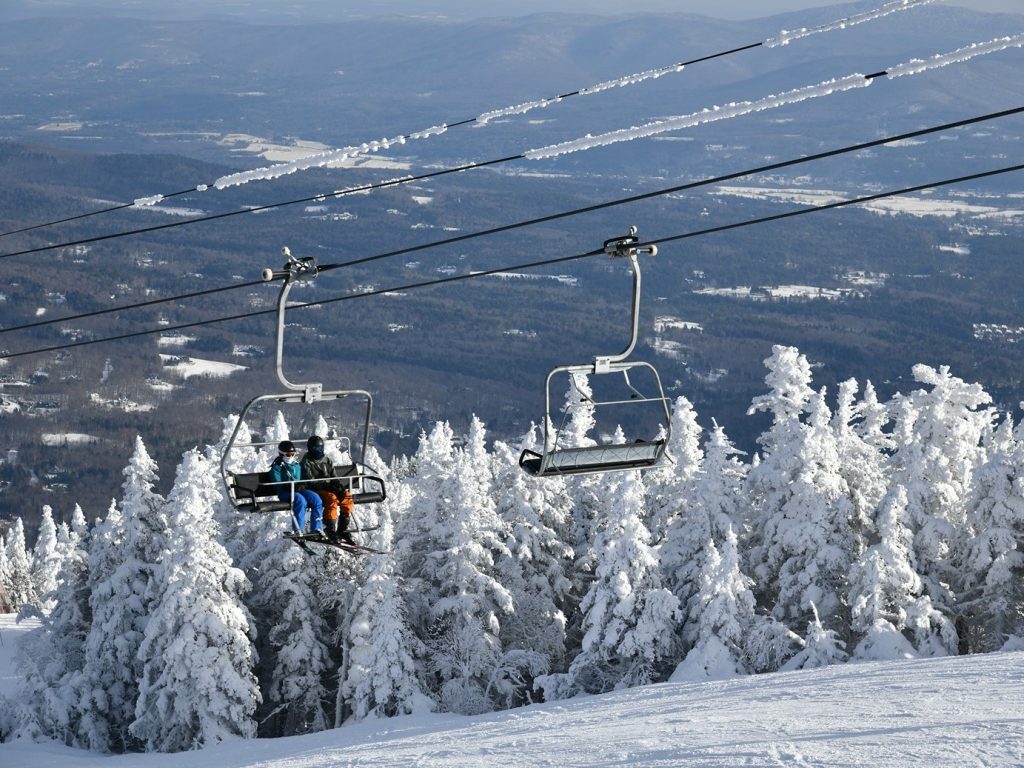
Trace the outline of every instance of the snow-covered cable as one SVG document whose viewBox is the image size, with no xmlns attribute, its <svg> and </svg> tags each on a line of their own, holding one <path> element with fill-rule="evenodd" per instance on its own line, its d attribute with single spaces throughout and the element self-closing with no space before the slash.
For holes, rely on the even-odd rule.
<svg viewBox="0 0 1024 768">
<path fill-rule="evenodd" d="M 269 180 L 279 178 L 290 174 L 315 168 L 337 168 L 358 156 L 382 151 L 410 140 L 420 140 L 445 133 L 449 129 L 447 125 L 442 124 L 409 134 L 396 137 L 376 140 L 358 145 L 317 153 L 291 161 L 222 176 L 214 181 L 212 186 L 219 190 L 259 180 Z"/>
<path fill-rule="evenodd" d="M 1024 47 L 1024 33 L 1000 38 L 983 43 L 969 45 L 947 54 L 936 55 L 926 60 L 914 59 L 887 70 L 887 77 L 891 79 L 904 76 L 915 75 L 922 72 L 966 61 L 978 56 L 1000 51 L 1013 47 Z"/>
<path fill-rule="evenodd" d="M 865 12 L 812 28 L 802 28 L 795 30 L 783 30 L 776 36 L 765 40 L 764 45 L 769 48 L 788 45 L 792 41 L 818 34 L 843 29 L 887 16 L 891 14 L 934 3 L 941 0 L 898 0 L 874 10 Z"/>
<path fill-rule="evenodd" d="M 365 143 L 361 145 L 326 151 L 288 162 L 228 175 L 216 180 L 213 185 L 217 190 L 258 180 L 271 180 L 296 172 L 317 168 L 334 168 L 343 165 L 359 155 L 384 150 L 396 145 L 404 144 L 406 140 L 418 140 L 445 133 L 449 125 L 443 124 L 407 135 Z M 552 98 L 540 99 L 485 112 L 468 121 L 476 127 L 484 127 L 494 120 L 515 115 L 520 115 L 561 102 L 565 97 L 591 95 L 618 87 L 627 87 L 685 70 L 686 62 L 631 74 L 603 82 Z M 815 28 L 781 32 L 777 37 L 766 40 L 763 44 L 769 47 L 788 45 L 791 41 L 817 34 L 838 30 L 887 16 L 894 13 L 933 3 L 940 0 L 898 0 L 877 9 L 841 19 Z"/>
<path fill-rule="evenodd" d="M 551 98 L 537 100 L 485 112 L 474 118 L 456 121 L 432 127 L 406 135 L 314 154 L 293 161 L 222 176 L 211 184 L 201 184 L 189 189 L 171 193 L 141 197 L 132 202 L 0 233 L 0 237 L 21 233 L 132 207 L 136 208 L 153 206 L 170 197 L 193 192 L 203 192 L 212 187 L 222 189 L 258 180 L 270 180 L 312 168 L 336 168 L 363 154 L 403 144 L 408 140 L 419 140 L 443 133 L 454 126 L 471 125 L 483 126 L 500 117 L 525 114 L 535 109 L 547 107 L 571 96 L 596 94 L 611 88 L 628 86 L 683 70 L 687 66 L 716 59 L 758 47 L 785 45 L 793 40 L 858 24 L 940 0 L 899 0 L 872 11 L 866 12 L 814 28 L 780 32 L 779 36 L 765 41 L 752 43 L 664 67 L 628 75 Z"/>
<path fill-rule="evenodd" d="M 684 129 L 707 123 L 729 119 L 759 111 L 768 110 L 802 101 L 856 88 L 867 87 L 872 82 L 860 73 L 835 80 L 831 80 L 753 101 L 736 102 L 709 108 L 688 115 L 673 117 L 639 126 L 613 131 L 595 136 L 589 134 L 577 139 L 526 151 L 523 155 L 532 160 L 547 159 L 561 155 L 657 135 L 662 133 Z"/>
<path fill-rule="evenodd" d="M 533 160 L 549 159 L 561 155 L 657 135 L 779 107 L 871 85 L 879 77 L 893 78 L 918 74 L 1014 47 L 1024 47 L 1024 33 L 963 47 L 949 53 L 936 55 L 926 60 L 915 59 L 871 75 L 854 74 L 770 96 L 754 101 L 737 102 L 705 109 L 699 112 L 664 119 L 643 125 L 595 135 L 588 134 L 580 138 L 529 150 L 523 153 L 526 158 Z"/>
</svg>

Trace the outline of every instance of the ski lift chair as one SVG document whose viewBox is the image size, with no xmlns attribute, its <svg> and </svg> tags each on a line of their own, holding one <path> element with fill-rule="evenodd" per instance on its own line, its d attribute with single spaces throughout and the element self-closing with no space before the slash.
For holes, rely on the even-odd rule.
<svg viewBox="0 0 1024 768">
<path fill-rule="evenodd" d="M 595 357 L 593 363 L 555 367 L 546 377 L 543 451 L 523 449 L 519 461 L 520 467 L 529 474 L 539 477 L 552 477 L 578 474 L 650 469 L 662 463 L 671 430 L 671 418 L 668 403 L 657 370 L 645 361 L 626 361 L 636 345 L 638 332 L 641 277 L 637 256 L 641 253 L 653 255 L 657 253 L 656 246 L 639 247 L 635 227 L 631 227 L 629 235 L 604 241 L 604 250 L 611 258 L 622 257 L 629 258 L 633 275 L 632 338 L 626 349 L 618 355 Z M 564 373 L 574 382 L 574 374 L 598 375 L 621 374 L 625 388 L 623 399 L 598 400 L 581 395 L 582 405 L 594 406 L 595 411 L 606 406 L 624 406 L 634 409 L 645 404 L 653 404 L 660 420 L 660 428 L 653 439 L 638 439 L 633 442 L 576 447 L 559 445 L 562 429 L 557 430 L 554 441 L 549 433 L 551 422 L 551 387 L 553 378 Z M 653 384 L 652 394 L 646 395 L 638 390 L 630 380 L 630 371 L 648 370 Z M 568 408 L 563 411 L 562 426 L 570 414 Z"/>
<path fill-rule="evenodd" d="M 264 280 L 284 279 L 284 284 L 278 298 L 276 364 L 278 379 L 290 392 L 257 396 L 244 407 L 222 455 L 220 469 L 227 495 L 236 510 L 244 512 L 270 512 L 291 510 L 296 486 L 314 488 L 318 484 L 338 480 L 349 489 L 355 504 L 379 503 L 386 499 L 384 481 L 362 462 L 354 460 L 349 464 L 336 466 L 336 478 L 284 483 L 272 483 L 269 471 L 238 473 L 226 469 L 232 453 L 240 450 L 257 448 L 273 444 L 265 442 L 239 443 L 238 436 L 249 412 L 259 404 L 272 401 L 285 405 L 322 403 L 360 397 L 366 402 L 360 458 L 366 455 L 372 411 L 372 396 L 365 390 L 324 390 L 321 383 L 294 384 L 288 381 L 283 370 L 284 329 L 287 298 L 294 281 L 316 278 L 317 268 L 314 258 L 295 259 L 288 249 L 283 248 L 288 261 L 280 271 L 266 269 L 263 273 Z M 288 486 L 289 499 L 283 501 L 278 498 L 283 486 Z M 351 457 L 351 440 L 342 438 L 347 444 L 346 450 Z"/>
</svg>

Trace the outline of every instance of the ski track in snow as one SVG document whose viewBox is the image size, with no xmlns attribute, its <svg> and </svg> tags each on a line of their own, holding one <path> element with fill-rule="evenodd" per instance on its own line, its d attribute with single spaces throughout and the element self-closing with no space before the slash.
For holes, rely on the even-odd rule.
<svg viewBox="0 0 1024 768">
<path fill-rule="evenodd" d="M 938 659 L 847 664 L 812 670 L 745 677 L 724 681 L 660 684 L 472 717 L 427 714 L 372 721 L 309 735 L 286 738 L 227 742 L 204 750 L 172 754 L 103 755 L 74 750 L 56 744 L 0 743 L 0 764 L 6 768 L 65 768 L 71 766 L 162 768 L 318 768 L 341 766 L 464 768 L 495 765 L 510 768 L 545 766 L 720 768 L 724 766 L 864 766 L 890 768 L 981 765 L 998 768 L 1024 765 L 1024 651 Z M 27 629 L 8 616 L 0 616 L 0 689 L 13 693 L 10 660 L 19 637 Z"/>
</svg>

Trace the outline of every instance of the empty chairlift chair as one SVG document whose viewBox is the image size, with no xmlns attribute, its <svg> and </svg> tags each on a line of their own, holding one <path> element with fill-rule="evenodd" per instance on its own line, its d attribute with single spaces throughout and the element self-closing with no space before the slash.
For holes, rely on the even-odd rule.
<svg viewBox="0 0 1024 768">
<path fill-rule="evenodd" d="M 629 235 L 604 242 L 604 250 L 611 258 L 629 258 L 633 275 L 632 336 L 629 346 L 619 355 L 595 357 L 592 363 L 556 367 L 547 376 L 545 390 L 544 446 L 542 451 L 524 450 L 519 459 L 520 467 L 529 474 L 540 477 L 550 477 L 577 474 L 649 469 L 662 463 L 671 428 L 670 410 L 657 370 L 648 362 L 627 360 L 637 343 L 641 279 L 637 256 L 641 253 L 653 255 L 658 251 L 654 245 L 639 248 L 636 228 L 632 227 Z M 590 398 L 580 391 L 580 406 L 594 407 L 595 413 L 612 405 L 636 413 L 640 407 L 654 408 L 657 424 L 654 436 L 623 443 L 614 443 L 577 447 L 560 445 L 562 428 L 550 435 L 552 420 L 551 399 L 552 381 L 566 373 L 575 386 L 575 375 L 599 376 L 621 376 L 620 396 L 609 399 Z M 648 393 L 643 393 L 630 378 L 630 373 L 646 372 Z M 571 414 L 565 409 L 560 423 L 562 427 Z M 637 423 L 622 425 L 635 429 Z"/>
</svg>

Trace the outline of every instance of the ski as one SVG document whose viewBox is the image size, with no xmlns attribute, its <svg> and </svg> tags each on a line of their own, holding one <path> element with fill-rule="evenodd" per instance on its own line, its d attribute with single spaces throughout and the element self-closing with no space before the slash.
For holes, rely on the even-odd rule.
<svg viewBox="0 0 1024 768">
<path fill-rule="evenodd" d="M 302 534 L 292 531 L 283 532 L 284 537 L 296 543 L 308 554 L 312 556 L 313 552 L 309 548 L 310 544 L 322 545 L 335 548 L 350 554 L 359 555 L 380 554 L 380 555 L 392 553 L 363 545 L 351 545 L 342 541 L 332 541 L 317 534 L 310 533 Z M 372 530 L 370 529 L 358 529 L 362 530 Z"/>
<path fill-rule="evenodd" d="M 371 547 L 360 545 L 350 545 L 344 542 L 333 542 L 327 541 L 323 543 L 345 552 L 356 555 L 372 555 L 370 554 L 382 555 L 391 554 L 391 552 L 377 549 Z"/>
<path fill-rule="evenodd" d="M 311 557 L 315 556 L 313 552 L 309 548 L 306 541 L 304 541 L 302 535 L 289 532 L 285 532 L 284 537 L 290 540 L 299 546 L 302 551 L 307 555 Z"/>
</svg>

